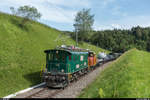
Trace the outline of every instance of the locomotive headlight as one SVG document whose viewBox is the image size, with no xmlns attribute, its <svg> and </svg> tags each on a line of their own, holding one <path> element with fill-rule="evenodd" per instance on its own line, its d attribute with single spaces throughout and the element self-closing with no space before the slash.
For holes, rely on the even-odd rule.
<svg viewBox="0 0 150 100">
<path fill-rule="evenodd" d="M 62 69 L 61 72 L 64 72 L 64 69 Z"/>
</svg>

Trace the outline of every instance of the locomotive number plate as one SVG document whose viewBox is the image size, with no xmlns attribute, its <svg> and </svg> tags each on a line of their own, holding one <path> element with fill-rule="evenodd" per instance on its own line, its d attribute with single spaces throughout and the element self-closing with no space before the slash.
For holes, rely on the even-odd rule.
<svg viewBox="0 0 150 100">
<path fill-rule="evenodd" d="M 76 66 L 76 68 L 79 68 L 80 67 L 78 63 Z"/>
</svg>

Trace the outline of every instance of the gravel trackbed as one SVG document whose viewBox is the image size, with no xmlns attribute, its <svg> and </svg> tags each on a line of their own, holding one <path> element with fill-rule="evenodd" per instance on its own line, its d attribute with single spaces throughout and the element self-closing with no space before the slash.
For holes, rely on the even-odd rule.
<svg viewBox="0 0 150 100">
<path fill-rule="evenodd" d="M 101 72 L 103 70 L 107 67 L 113 62 L 111 61 L 109 62 L 104 64 L 97 68 L 91 72 L 81 77 L 78 81 L 74 82 L 73 82 L 67 87 L 63 90 L 61 88 L 60 90 L 56 89 L 55 90 L 53 89 L 44 89 L 47 87 L 43 86 L 39 87 L 32 90 L 28 92 L 21 94 L 20 94 L 13 98 L 76 98 L 79 94 L 80 96 L 80 92 L 82 91 L 82 89 L 86 88 L 87 84 L 88 85 L 96 79 L 96 78 Z M 52 95 L 52 91 L 54 91 L 53 93 Z"/>
</svg>

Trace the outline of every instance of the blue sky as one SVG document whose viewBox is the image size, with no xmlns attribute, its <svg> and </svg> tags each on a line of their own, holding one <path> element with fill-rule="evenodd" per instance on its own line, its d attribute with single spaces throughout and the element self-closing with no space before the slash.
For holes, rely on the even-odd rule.
<svg viewBox="0 0 150 100">
<path fill-rule="evenodd" d="M 94 14 L 94 22 L 93 29 L 96 30 L 101 30 L 117 28 L 124 29 L 129 29 L 134 26 L 141 25 L 139 26 L 145 27 L 150 26 L 150 0 L 0 0 L 0 11 L 8 13 L 11 13 L 9 7 L 12 6 L 16 8 L 20 7 L 18 6 L 28 5 L 36 7 L 42 15 L 41 19 L 38 21 L 60 30 L 64 30 L 73 31 L 74 29 L 73 24 L 76 13 L 84 8 L 91 8 L 91 14 Z"/>
</svg>

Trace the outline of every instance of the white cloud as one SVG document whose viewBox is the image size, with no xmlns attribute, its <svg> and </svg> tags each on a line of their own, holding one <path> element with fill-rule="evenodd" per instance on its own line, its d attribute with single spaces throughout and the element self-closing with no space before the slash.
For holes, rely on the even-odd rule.
<svg viewBox="0 0 150 100">
<path fill-rule="evenodd" d="M 61 6 L 74 7 L 80 7 L 78 6 L 82 7 L 81 6 L 85 7 L 89 7 L 90 6 L 90 2 L 87 0 L 47 0 L 48 3 Z"/>
<path fill-rule="evenodd" d="M 56 6 L 51 6 L 43 7 L 45 6 L 41 6 L 40 5 L 39 10 L 42 14 L 43 15 L 42 19 L 51 21 L 55 22 L 64 23 L 72 23 L 73 21 L 74 16 L 76 12 L 77 11 L 69 10 L 65 10 Z"/>
<path fill-rule="evenodd" d="M 122 29 L 121 28 L 123 27 L 121 25 L 117 24 L 111 24 L 112 28 Z"/>
<path fill-rule="evenodd" d="M 101 3 L 102 8 L 104 8 L 109 4 L 114 2 L 116 0 L 102 0 Z"/>
<path fill-rule="evenodd" d="M 0 4 L 0 10 L 3 9 L 5 8 L 3 7 L 7 7 L 8 8 L 4 10 L 8 12 L 9 14 L 10 12 L 9 7 L 11 6 L 15 6 L 13 7 L 18 8 L 20 6 L 24 5 L 28 5 L 36 7 L 42 15 L 42 20 L 46 20 L 55 22 L 64 23 L 73 23 L 73 20 L 75 15 L 77 11 L 69 9 L 65 9 L 59 6 L 72 7 L 89 7 L 90 5 L 90 3 L 86 0 L 81 0 L 83 1 L 79 0 L 2 0 Z M 2 6 L 3 8 L 1 8 Z"/>
<path fill-rule="evenodd" d="M 150 16 L 146 15 L 148 16 L 145 15 L 145 16 L 138 15 L 140 16 L 130 16 L 124 17 L 119 20 L 114 20 L 108 21 L 104 24 L 105 23 L 101 23 L 103 24 L 96 22 L 93 27 L 95 31 L 96 30 L 102 30 L 111 29 L 111 30 L 115 28 L 120 29 L 132 29 L 130 28 L 140 25 L 138 26 L 145 27 L 149 27 L 150 25 L 150 20 L 149 22 Z"/>
<path fill-rule="evenodd" d="M 130 28 L 131 28 L 131 27 L 139 25 L 139 26 L 146 27 L 150 26 L 150 20 L 149 22 L 150 16 L 148 15 L 143 15 L 145 16 L 141 15 L 137 15 L 139 16 L 128 16 L 121 19 L 115 22 L 120 24 L 123 25 L 125 26 L 123 27 Z"/>
<path fill-rule="evenodd" d="M 89 8 L 93 7 L 93 9 L 96 4 L 98 6 L 96 7 L 102 9 L 102 11 L 108 11 L 110 15 L 113 15 L 114 15 L 113 18 L 110 16 L 110 19 L 104 21 L 105 17 L 104 19 L 95 19 L 95 22 L 93 28 L 96 30 L 112 29 L 116 28 L 127 29 L 132 28 L 130 27 L 139 25 L 144 27 L 149 26 L 150 26 L 150 20 L 149 22 L 150 16 L 147 15 L 143 16 L 137 15 L 139 16 L 131 16 L 130 13 L 124 12 L 120 10 L 122 10 L 121 5 L 118 5 L 118 6 L 113 2 L 117 2 L 117 0 L 92 0 L 94 1 L 90 0 L 0 0 L 1 1 L 0 6 L 0 11 L 4 11 L 5 12 L 10 13 L 9 7 L 12 6 L 16 8 L 23 5 L 29 5 L 34 6 L 42 13 L 42 17 L 40 21 L 41 22 L 47 21 L 47 23 L 53 22 L 56 23 L 66 25 L 66 24 L 69 26 L 66 27 L 70 28 L 73 27 L 68 25 L 73 25 L 74 18 L 78 8 L 84 8 L 88 7 Z M 108 9 L 111 4 L 115 4 L 114 8 L 108 10 Z M 99 9 L 96 9 L 97 10 L 101 13 Z M 54 26 L 59 26 L 60 25 L 56 25 Z M 96 13 L 97 15 L 99 14 L 97 13 Z M 114 17 L 118 16 L 117 17 L 117 18 Z M 118 20 L 113 20 L 116 19 Z M 106 14 L 105 16 L 107 16 Z M 99 18 L 101 18 L 100 16 Z M 57 28 L 59 27 L 55 27 Z"/>
<path fill-rule="evenodd" d="M 100 30 L 113 29 L 115 28 L 111 25 L 104 24 L 106 25 L 102 24 L 97 23 L 99 22 L 95 22 L 93 26 L 93 29 L 97 31 Z"/>
</svg>

